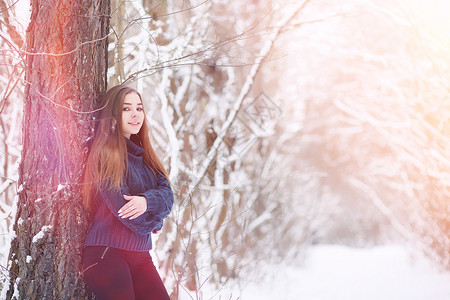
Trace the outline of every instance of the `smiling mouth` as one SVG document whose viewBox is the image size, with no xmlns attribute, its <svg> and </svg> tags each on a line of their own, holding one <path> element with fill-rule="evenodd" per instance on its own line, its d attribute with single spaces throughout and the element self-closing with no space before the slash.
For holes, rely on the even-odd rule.
<svg viewBox="0 0 450 300">
<path fill-rule="evenodd" d="M 141 123 L 139 122 L 133 122 L 135 123 L 130 122 L 127 124 L 134 125 L 138 125 Z"/>
</svg>

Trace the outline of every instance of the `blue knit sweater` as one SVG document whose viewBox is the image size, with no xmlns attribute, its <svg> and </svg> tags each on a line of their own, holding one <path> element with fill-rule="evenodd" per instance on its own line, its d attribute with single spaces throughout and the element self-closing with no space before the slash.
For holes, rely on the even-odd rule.
<svg viewBox="0 0 450 300">
<path fill-rule="evenodd" d="M 149 167 L 144 163 L 142 154 L 145 150 L 128 139 L 126 140 L 128 155 L 128 173 L 120 190 L 117 191 L 109 189 L 99 189 L 94 192 L 93 201 L 96 210 L 85 242 L 85 246 L 108 246 L 125 250 L 136 251 L 149 251 L 152 247 L 151 234 L 153 230 L 160 230 L 163 224 L 163 220 L 167 217 L 171 210 L 173 203 L 173 193 L 168 180 L 157 172 L 155 177 Z M 138 217 L 132 220 L 128 218 L 119 218 L 118 213 L 119 209 L 128 202 L 122 196 L 125 195 L 135 195 L 144 196 L 147 200 L 147 211 Z"/>
</svg>

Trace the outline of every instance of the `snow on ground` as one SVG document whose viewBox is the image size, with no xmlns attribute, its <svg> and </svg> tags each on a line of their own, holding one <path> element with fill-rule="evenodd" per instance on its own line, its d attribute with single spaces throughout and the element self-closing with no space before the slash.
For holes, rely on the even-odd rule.
<svg viewBox="0 0 450 300">
<path fill-rule="evenodd" d="M 229 292 L 225 290 L 217 295 L 213 299 L 264 300 L 268 299 L 287 300 L 380 300 L 450 300 L 450 273 L 441 273 L 434 268 L 429 261 L 423 258 L 412 258 L 406 249 L 400 246 L 382 246 L 371 248 L 357 249 L 333 245 L 313 246 L 309 251 L 305 263 L 297 265 L 293 264 L 287 265 L 270 266 L 271 274 L 264 279 L 252 282 L 240 291 Z M 204 300 L 212 298 L 205 295 Z"/>
</svg>

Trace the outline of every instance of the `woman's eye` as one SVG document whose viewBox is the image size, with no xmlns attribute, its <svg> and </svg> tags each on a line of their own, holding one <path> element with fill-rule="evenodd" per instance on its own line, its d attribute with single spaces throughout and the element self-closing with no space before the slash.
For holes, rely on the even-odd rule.
<svg viewBox="0 0 450 300">
<path fill-rule="evenodd" d="M 125 107 L 124 106 L 123 111 L 128 111 L 130 109 L 127 107 Z"/>
<path fill-rule="evenodd" d="M 138 106 L 137 111 L 142 111 L 144 109 L 140 107 L 139 108 Z"/>
</svg>

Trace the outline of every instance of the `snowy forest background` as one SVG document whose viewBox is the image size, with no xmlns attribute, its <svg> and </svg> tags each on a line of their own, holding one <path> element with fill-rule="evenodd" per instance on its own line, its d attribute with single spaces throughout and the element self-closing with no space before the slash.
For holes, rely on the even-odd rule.
<svg viewBox="0 0 450 300">
<path fill-rule="evenodd" d="M 448 79 L 450 74 L 450 6 L 444 1 L 397 0 L 293 1 L 154 0 L 128 1 L 113 0 L 109 49 L 109 86 L 125 82 L 137 88 L 143 94 L 154 145 L 169 171 L 176 197 L 174 209 L 153 246 L 160 270 L 169 289 L 179 289 L 200 297 L 205 288 L 219 290 L 225 286 L 242 284 L 258 275 L 259 265 L 302 258 L 307 248 L 316 244 L 341 244 L 358 248 L 399 242 L 424 254 L 445 270 L 450 271 L 450 162 L 449 158 L 450 110 Z M 24 97 L 24 54 L 21 50 L 29 17 L 29 1 L 0 0 L 0 238 L 2 274 L 7 277 L 7 260 L 18 190 L 18 169 L 21 151 L 22 104 Z"/>
</svg>

